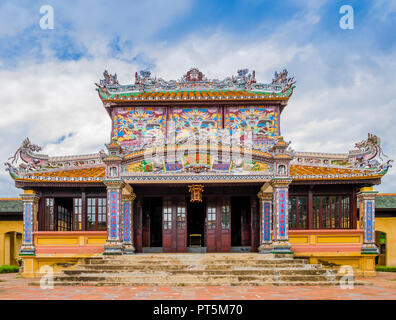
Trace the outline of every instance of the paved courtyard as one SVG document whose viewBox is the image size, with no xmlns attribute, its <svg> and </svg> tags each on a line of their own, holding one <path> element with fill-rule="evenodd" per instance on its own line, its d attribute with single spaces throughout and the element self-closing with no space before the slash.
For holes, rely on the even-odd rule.
<svg viewBox="0 0 396 320">
<path fill-rule="evenodd" d="M 342 289 L 338 286 L 323 287 L 311 286 L 304 286 L 282 287 L 274 286 L 246 287 L 156 287 L 96 287 L 92 286 L 80 287 L 54 287 L 54 289 L 42 289 L 38 286 L 28 285 L 33 279 L 25 279 L 16 274 L 0 274 L 0 300 L 48 300 L 52 299 L 73 300 L 91 299 L 96 300 L 104 299 L 133 300 L 165 300 L 169 299 L 174 300 L 180 299 L 185 300 L 226 300 L 230 299 L 237 300 L 259 300 L 300 299 L 340 299 L 344 300 L 377 299 L 396 300 L 396 273 L 378 273 L 376 277 L 364 278 L 356 278 L 365 283 L 350 289 Z"/>
</svg>

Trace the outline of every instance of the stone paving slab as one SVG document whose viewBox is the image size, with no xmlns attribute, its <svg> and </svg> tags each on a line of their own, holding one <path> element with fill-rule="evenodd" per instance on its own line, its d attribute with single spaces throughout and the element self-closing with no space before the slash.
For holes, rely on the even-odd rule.
<svg viewBox="0 0 396 320">
<path fill-rule="evenodd" d="M 266 286 L 244 286 L 232 287 L 218 286 L 196 287 L 104 287 L 88 286 L 80 287 L 60 286 L 53 289 L 43 289 L 38 286 L 27 285 L 33 280 L 21 278 L 18 274 L 0 274 L 0 300 L 113 300 L 232 300 L 304 300 L 308 299 L 323 300 L 396 300 L 396 273 L 388 273 L 380 272 L 376 277 L 362 278 L 356 279 L 364 282 L 364 285 L 356 286 L 352 289 L 343 289 L 338 286 L 323 287 L 315 286 L 294 286 L 290 287 Z"/>
</svg>

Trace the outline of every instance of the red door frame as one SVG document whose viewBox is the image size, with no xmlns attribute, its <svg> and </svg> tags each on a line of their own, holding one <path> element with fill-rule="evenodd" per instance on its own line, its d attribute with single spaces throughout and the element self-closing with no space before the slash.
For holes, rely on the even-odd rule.
<svg viewBox="0 0 396 320">
<path fill-rule="evenodd" d="M 251 215 L 251 252 L 257 252 L 260 241 L 259 226 L 260 222 L 258 202 L 256 197 L 251 197 L 250 201 Z"/>
<path fill-rule="evenodd" d="M 175 206 L 175 212 L 174 216 L 176 221 L 174 225 L 176 230 L 175 229 L 176 237 L 176 252 L 187 252 L 187 209 L 186 202 L 187 202 L 185 197 L 181 197 L 179 198 L 175 198 L 174 204 Z"/>
<path fill-rule="evenodd" d="M 162 232 L 163 240 L 163 253 L 180 252 L 187 252 L 187 214 L 186 201 L 185 197 L 164 197 L 162 210 L 163 220 Z M 184 223 L 180 219 L 178 222 L 178 209 L 179 211 L 179 218 L 183 213 L 179 210 L 183 210 L 184 208 Z"/>
<path fill-rule="evenodd" d="M 138 198 L 135 205 L 135 210 L 136 214 L 134 214 L 134 240 L 136 252 L 142 252 L 142 203 L 142 199 Z"/>
<path fill-rule="evenodd" d="M 230 197 L 226 196 L 224 196 L 220 198 L 219 209 L 220 215 L 218 218 L 220 221 L 219 231 L 220 235 L 220 240 L 221 246 L 219 251 L 222 252 L 230 252 L 231 250 L 231 201 Z M 225 220 L 227 220 L 226 215 L 228 215 L 228 221 Z M 224 212 L 227 211 L 228 209 L 228 212 Z"/>
<path fill-rule="evenodd" d="M 174 249 L 173 238 L 173 223 L 174 225 L 173 213 L 172 202 L 170 197 L 164 197 L 162 203 L 162 240 L 163 252 L 166 253 L 174 252 L 173 249 Z"/>
<path fill-rule="evenodd" d="M 251 205 L 249 202 L 249 208 L 241 207 L 240 206 L 241 213 L 240 217 L 241 221 L 241 246 L 250 246 L 251 244 L 251 220 L 250 223 L 246 221 L 251 215 Z M 246 202 L 244 201 L 243 203 L 247 203 L 247 200 Z M 243 198 L 244 200 L 247 198 Z"/>
<path fill-rule="evenodd" d="M 207 252 L 217 252 L 218 248 L 217 244 L 218 240 L 217 232 L 220 219 L 218 217 L 219 215 L 217 201 L 219 200 L 215 197 L 207 197 L 206 200 L 206 238 Z"/>
<path fill-rule="evenodd" d="M 206 232 L 206 239 L 207 252 L 231 252 L 231 204 L 230 197 L 226 196 L 212 196 L 207 198 L 206 215 L 206 222 L 205 226 Z M 223 228 L 224 224 L 222 224 L 223 214 L 223 206 L 228 206 L 228 222 L 227 228 Z M 215 221 L 211 224 L 215 228 L 209 228 L 209 221 Z"/>
</svg>

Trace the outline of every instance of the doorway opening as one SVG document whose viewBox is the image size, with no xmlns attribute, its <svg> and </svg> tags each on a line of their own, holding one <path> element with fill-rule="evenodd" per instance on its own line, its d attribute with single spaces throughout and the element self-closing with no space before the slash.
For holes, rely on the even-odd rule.
<svg viewBox="0 0 396 320">
<path fill-rule="evenodd" d="M 72 231 L 72 224 L 73 202 L 73 198 L 56 198 L 55 204 L 56 204 L 55 216 L 55 220 L 56 230 L 59 231 Z M 90 226 L 90 224 L 95 223 L 95 221 L 91 221 L 88 213 L 87 222 L 88 226 Z"/>
<path fill-rule="evenodd" d="M 375 231 L 375 241 L 376 245 L 379 249 L 379 255 L 376 256 L 375 260 L 375 264 L 385 266 L 386 264 L 386 242 L 387 234 L 381 231 Z"/>
<path fill-rule="evenodd" d="M 206 240 L 205 237 L 205 227 L 206 211 L 206 207 L 205 202 L 188 202 L 188 206 L 187 211 L 188 215 L 187 220 L 187 247 L 205 247 Z"/>
<path fill-rule="evenodd" d="M 251 229 L 250 222 L 250 197 L 232 197 L 231 200 L 231 247 L 245 247 L 250 246 Z"/>
<path fill-rule="evenodd" d="M 143 203 L 142 226 L 142 247 L 162 247 L 162 198 L 158 197 L 147 197 L 149 198 L 144 198 Z"/>
</svg>

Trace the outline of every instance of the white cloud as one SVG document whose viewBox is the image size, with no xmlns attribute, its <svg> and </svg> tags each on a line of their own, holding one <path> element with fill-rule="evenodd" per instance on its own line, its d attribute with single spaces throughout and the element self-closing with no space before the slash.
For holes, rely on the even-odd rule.
<svg viewBox="0 0 396 320">
<path fill-rule="evenodd" d="M 274 71 L 287 67 L 297 81 L 297 87 L 281 117 L 281 128 L 286 140 L 291 140 L 293 148 L 300 151 L 345 152 L 352 148 L 355 142 L 365 139 L 368 131 L 381 136 L 385 153 L 396 160 L 396 144 L 394 127 L 396 95 L 394 89 L 396 85 L 396 69 L 395 52 L 382 53 L 373 50 L 368 53 L 345 53 L 342 49 L 344 44 L 335 42 L 330 39 L 319 43 L 299 44 L 293 41 L 293 31 L 304 29 L 300 16 L 282 28 L 276 29 L 276 33 L 264 35 L 254 40 L 220 31 L 210 34 L 196 33 L 190 34 L 176 44 L 169 44 L 165 41 L 157 43 L 140 43 L 130 51 L 121 53 L 124 57 L 141 55 L 155 64 L 153 75 L 168 79 L 178 79 L 192 66 L 198 67 L 210 78 L 222 78 L 234 74 L 238 68 L 256 69 L 256 78 L 261 82 L 270 82 Z M 145 66 L 103 58 L 107 53 L 107 35 L 102 39 L 92 37 L 88 31 L 97 27 L 98 21 L 114 30 L 121 26 L 116 22 L 100 19 L 87 27 L 87 33 L 82 32 L 81 37 L 91 41 L 90 50 L 95 53 L 94 58 L 70 62 L 61 62 L 50 59 L 45 64 L 31 65 L 27 62 L 22 66 L 9 71 L 0 70 L 0 82 L 2 86 L 0 93 L 0 158 L 6 160 L 15 150 L 26 136 L 30 137 L 33 143 L 45 145 L 44 152 L 53 155 L 75 154 L 96 152 L 104 147 L 110 137 L 110 120 L 99 99 L 94 86 L 106 68 L 111 73 L 116 72 L 121 83 L 131 83 L 135 72 Z M 390 169 L 378 190 L 390 192 L 396 190 L 395 170 Z M 10 195 L 16 192 L 9 186 L 12 182 L 5 172 L 0 172 L 0 195 Z M 74 134 L 58 144 L 53 142 L 70 133 Z M 321 6 L 312 5 L 310 9 L 317 13 Z M 159 21 L 157 26 L 166 25 L 170 20 Z M 83 30 L 83 18 L 78 17 L 80 25 Z M 122 19 L 126 19 L 128 13 L 122 13 Z M 154 23 L 153 16 L 146 18 Z"/>
</svg>

